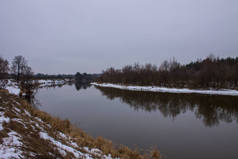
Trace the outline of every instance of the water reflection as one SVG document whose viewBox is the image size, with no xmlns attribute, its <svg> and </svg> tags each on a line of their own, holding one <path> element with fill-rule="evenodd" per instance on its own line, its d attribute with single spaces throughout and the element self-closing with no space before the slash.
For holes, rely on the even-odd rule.
<svg viewBox="0 0 238 159">
<path fill-rule="evenodd" d="M 36 97 L 37 91 L 38 93 L 38 88 L 31 88 L 33 89 L 28 89 L 28 91 L 22 94 L 20 94 L 20 97 L 24 99 L 30 104 L 34 107 L 36 108 L 41 105 L 39 101 Z"/>
<path fill-rule="evenodd" d="M 101 91 L 102 95 L 106 96 L 108 99 L 113 100 L 118 97 L 121 101 L 121 102 L 126 103 L 135 110 L 141 110 L 149 112 L 155 111 L 159 110 L 165 118 L 166 117 L 176 118 L 179 114 L 184 113 L 189 110 L 195 114 L 196 118 L 201 119 L 205 125 L 210 127 L 219 125 L 221 121 L 228 123 L 234 121 L 238 122 L 238 97 L 230 96 L 201 95 L 197 94 L 182 94 L 160 93 L 151 92 L 131 91 L 121 90 L 112 88 L 108 88 L 96 87 L 97 89 Z"/>
<path fill-rule="evenodd" d="M 91 87 L 90 83 L 86 83 L 72 82 L 66 82 L 68 83 L 60 84 L 56 84 L 41 86 L 35 87 L 30 89 L 29 88 L 27 92 L 20 96 L 23 98 L 27 101 L 32 105 L 37 108 L 42 105 L 41 104 L 40 101 L 36 98 L 36 94 L 37 94 L 39 89 L 44 89 L 61 88 L 66 85 L 72 86 L 73 85 L 74 85 L 76 90 L 79 91 L 83 89 L 85 90 L 86 89 Z"/>
<path fill-rule="evenodd" d="M 85 83 L 75 82 L 75 87 L 77 91 L 82 90 L 80 89 L 84 89 L 84 90 L 91 87 L 90 83 Z"/>
</svg>

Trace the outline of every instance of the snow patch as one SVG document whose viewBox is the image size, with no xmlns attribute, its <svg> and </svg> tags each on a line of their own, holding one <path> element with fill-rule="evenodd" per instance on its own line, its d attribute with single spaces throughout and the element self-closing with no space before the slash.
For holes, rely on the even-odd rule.
<svg viewBox="0 0 238 159">
<path fill-rule="evenodd" d="M 59 152 L 64 156 L 66 155 L 65 151 L 71 152 L 76 158 L 80 158 L 78 157 L 83 156 L 83 153 L 82 153 L 78 151 L 73 148 L 63 144 L 61 142 L 57 141 L 53 138 L 48 135 L 48 134 L 44 132 L 40 132 L 39 134 L 42 139 L 48 140 L 56 146 L 57 146 Z"/>
<path fill-rule="evenodd" d="M 37 128 L 39 128 L 42 132 L 44 130 L 37 122 L 33 121 L 32 122 L 36 129 Z"/>
<path fill-rule="evenodd" d="M 8 122 L 11 120 L 7 117 L 4 117 L 4 112 L 0 112 L 0 131 L 4 130 L 3 129 L 3 125 L 2 127 L 3 122 L 9 123 Z"/>
<path fill-rule="evenodd" d="M 15 101 L 15 102 L 17 105 L 21 105 L 19 102 Z"/>
<path fill-rule="evenodd" d="M 12 131 L 8 133 L 8 137 L 4 138 L 3 137 L 3 142 L 0 146 L 0 158 L 5 159 L 10 159 L 14 158 L 18 159 L 22 158 L 22 151 L 18 148 L 22 146 L 22 142 L 20 140 L 19 134 L 15 133 L 17 132 Z"/>
<path fill-rule="evenodd" d="M 19 113 L 21 113 L 21 110 L 16 107 L 15 106 L 15 110 Z"/>
<path fill-rule="evenodd" d="M 43 122 L 40 118 L 36 117 L 34 118 L 41 123 L 43 123 Z"/>
<path fill-rule="evenodd" d="M 50 124 L 45 124 L 49 127 L 47 128 L 52 128 Z"/>
<path fill-rule="evenodd" d="M 12 94 L 19 95 L 20 91 L 20 89 L 13 86 L 7 86 L 6 88 L 9 92 L 10 93 Z"/>
<path fill-rule="evenodd" d="M 64 133 L 60 132 L 59 131 L 59 136 L 64 139 L 67 140 L 72 140 L 72 138 L 68 136 L 67 137 Z M 78 144 L 72 141 L 69 141 L 71 142 L 67 142 L 74 147 L 78 147 Z"/>
<path fill-rule="evenodd" d="M 59 80 L 38 80 L 38 82 L 42 85 L 40 86 L 45 86 L 58 85 L 65 84 L 66 81 L 65 80 L 61 80 L 57 79 Z"/>
<path fill-rule="evenodd" d="M 59 134 L 63 139 L 67 139 L 66 135 L 61 132 L 59 132 Z"/>
<path fill-rule="evenodd" d="M 221 90 L 200 90 L 196 89 L 178 88 L 168 88 L 164 87 L 148 86 L 128 86 L 116 84 L 104 83 L 101 84 L 97 83 L 91 83 L 92 85 L 102 87 L 116 88 L 118 89 L 134 91 L 143 91 L 156 92 L 173 93 L 190 93 L 201 94 L 218 95 L 225 95 L 234 96 L 238 96 L 238 91 L 236 90 L 223 89 Z"/>
<path fill-rule="evenodd" d="M 28 111 L 24 110 L 25 114 L 31 117 L 31 115 Z"/>
<path fill-rule="evenodd" d="M 77 158 L 79 158 L 92 159 L 94 158 L 90 155 L 95 155 L 99 156 L 103 159 L 113 159 L 110 154 L 108 155 L 101 155 L 104 154 L 100 150 L 95 148 L 91 149 L 90 149 L 87 147 L 83 147 L 83 149 L 88 153 L 83 153 L 71 147 L 61 143 L 62 142 L 57 141 L 46 133 L 44 132 L 40 132 L 39 134 L 42 139 L 49 140 L 52 144 L 56 146 L 58 151 L 64 156 L 68 153 L 65 152 L 69 152 L 71 153 Z M 60 132 L 59 134 L 62 138 L 69 139 L 66 135 Z M 76 143 L 72 142 L 70 142 L 70 144 L 77 148 L 79 147 Z M 118 158 L 113 158 L 116 159 L 120 159 Z"/>
<path fill-rule="evenodd" d="M 15 119 L 11 119 L 11 121 L 14 121 L 19 123 L 23 125 L 26 130 L 27 128 L 22 119 L 14 118 Z"/>
</svg>

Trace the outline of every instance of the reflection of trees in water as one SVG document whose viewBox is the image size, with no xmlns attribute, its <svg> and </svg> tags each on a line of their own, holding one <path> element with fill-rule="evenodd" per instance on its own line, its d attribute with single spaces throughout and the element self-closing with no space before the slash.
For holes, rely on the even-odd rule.
<svg viewBox="0 0 238 159">
<path fill-rule="evenodd" d="M 32 94 L 26 94 L 22 96 L 24 99 L 34 107 L 37 108 L 39 106 L 41 106 L 40 102 L 36 97 L 37 91 L 36 91 Z"/>
<path fill-rule="evenodd" d="M 92 86 L 89 84 L 87 84 L 83 83 L 85 84 L 74 82 L 76 83 L 71 82 L 67 82 L 69 83 L 54 85 L 50 85 L 35 87 L 30 87 L 31 89 L 26 90 L 28 91 L 24 91 L 27 92 L 20 96 L 27 100 L 30 104 L 37 108 L 39 106 L 41 106 L 40 102 L 36 97 L 36 95 L 39 89 L 45 89 L 60 88 L 64 86 L 65 85 L 73 86 L 72 85 L 74 84 L 76 89 L 78 90 L 78 91 L 82 89 L 86 89 Z"/>
<path fill-rule="evenodd" d="M 37 92 L 38 94 L 38 90 L 43 89 L 62 88 L 60 87 L 64 87 L 62 86 L 66 85 L 66 83 L 64 84 L 60 84 L 44 85 L 40 85 L 37 80 L 27 81 L 31 83 L 33 82 L 35 84 L 28 85 L 30 84 L 21 86 L 21 85 L 20 83 L 21 90 L 25 90 L 24 91 L 20 91 L 24 93 L 20 94 L 21 97 L 28 101 L 28 103 L 29 103 L 36 108 L 40 106 L 41 106 L 40 102 L 36 97 Z M 67 83 L 68 85 L 72 85 L 72 83 Z"/>
<path fill-rule="evenodd" d="M 195 113 L 196 117 L 203 120 L 204 124 L 207 126 L 211 126 L 218 125 L 222 121 L 227 122 L 238 121 L 238 97 L 230 96 L 201 95 L 197 94 L 183 94 L 161 93 L 136 91 L 118 90 L 120 89 L 109 88 L 95 87 L 102 92 L 103 95 L 112 100 L 118 98 L 123 102 L 128 104 L 136 110 L 142 110 L 150 112 L 158 110 L 166 117 L 170 117 L 174 118 L 178 115 L 187 111 L 191 111 Z"/>
<path fill-rule="evenodd" d="M 36 99 L 36 95 L 38 91 L 39 88 L 37 87 L 29 89 L 25 92 L 26 93 L 20 94 L 20 97 L 24 98 L 26 101 L 36 108 L 41 105 L 40 104 L 40 103 L 38 99 Z"/>
<path fill-rule="evenodd" d="M 82 89 L 86 89 L 91 87 L 90 83 L 85 83 L 75 82 L 75 87 L 77 91 L 78 91 Z"/>
</svg>

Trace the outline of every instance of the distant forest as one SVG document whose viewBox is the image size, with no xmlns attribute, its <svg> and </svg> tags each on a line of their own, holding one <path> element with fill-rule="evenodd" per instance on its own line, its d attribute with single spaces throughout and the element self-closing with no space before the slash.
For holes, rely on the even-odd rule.
<svg viewBox="0 0 238 159">
<path fill-rule="evenodd" d="M 32 70 L 32 69 L 28 64 L 27 60 L 23 56 L 19 55 L 14 57 L 12 61 L 10 62 L 6 59 L 5 59 L 0 56 L 0 88 L 5 88 L 8 82 L 8 79 L 15 79 L 16 81 L 25 85 L 27 84 L 27 87 L 31 85 L 32 86 L 36 84 L 33 84 L 33 80 L 41 80 L 39 79 L 46 80 L 59 80 L 59 79 L 63 80 L 68 79 L 71 81 L 75 81 L 75 82 L 84 84 L 92 82 L 95 79 L 101 75 L 99 74 L 92 74 L 82 73 L 82 74 L 78 72 L 75 74 L 58 74 L 52 75 L 40 73 L 35 74 Z"/>
<path fill-rule="evenodd" d="M 174 59 L 169 61 L 165 61 L 158 67 L 155 65 L 150 64 L 140 65 L 141 64 L 127 65 L 121 69 L 109 68 L 103 72 L 101 76 L 97 80 L 97 82 L 111 83 L 129 85 L 136 85 L 147 86 L 147 85 L 167 87 L 188 88 L 221 88 L 238 89 L 238 57 L 234 58 L 230 57 L 226 58 L 220 58 L 210 54 L 207 58 L 186 64 L 181 64 Z"/>
</svg>

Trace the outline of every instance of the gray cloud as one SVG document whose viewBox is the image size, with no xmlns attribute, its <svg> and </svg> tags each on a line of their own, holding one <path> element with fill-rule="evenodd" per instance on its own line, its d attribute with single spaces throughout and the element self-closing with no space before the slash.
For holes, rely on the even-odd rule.
<svg viewBox="0 0 238 159">
<path fill-rule="evenodd" d="M 0 3 L 0 55 L 6 58 L 10 59 L 16 55 L 20 54 L 26 57 L 35 72 L 54 73 L 75 73 L 76 71 L 85 72 L 98 72 L 110 66 L 121 67 L 126 64 L 131 64 L 135 62 L 144 63 L 150 62 L 159 65 L 163 60 L 175 57 L 179 61 L 185 63 L 198 58 L 203 58 L 212 53 L 218 56 L 238 56 L 238 22 L 237 18 L 238 14 L 238 0 L 126 0 L 40 0 L 36 1 L 28 0 L 2 0 Z"/>
</svg>

